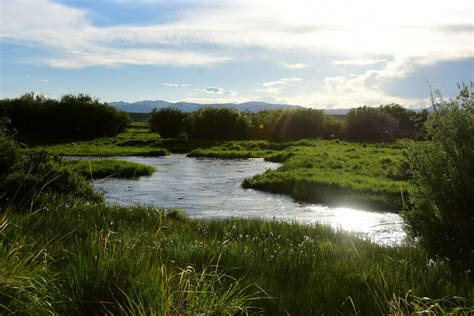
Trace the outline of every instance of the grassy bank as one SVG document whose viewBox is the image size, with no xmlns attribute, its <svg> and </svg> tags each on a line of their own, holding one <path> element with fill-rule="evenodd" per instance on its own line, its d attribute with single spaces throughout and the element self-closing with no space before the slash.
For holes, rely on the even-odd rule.
<svg viewBox="0 0 474 316">
<path fill-rule="evenodd" d="M 408 144 L 402 141 L 389 144 L 372 144 L 354 143 L 335 140 L 331 141 L 321 140 L 304 140 L 292 142 L 244 141 L 222 141 L 175 139 L 162 139 L 155 133 L 151 133 L 146 124 L 136 123 L 114 138 L 100 138 L 88 141 L 52 144 L 29 142 L 33 149 L 45 149 L 52 153 L 60 155 L 93 156 L 123 156 L 127 155 L 148 156 L 166 155 L 170 152 L 177 153 L 186 153 L 191 157 L 236 158 L 263 157 L 267 160 L 283 163 L 282 167 L 243 181 L 243 187 L 287 194 L 298 200 L 327 204 L 358 207 L 377 210 L 399 211 L 407 201 L 410 189 L 407 179 L 407 172 L 403 162 L 403 150 Z"/>
<path fill-rule="evenodd" d="M 70 141 L 63 139 L 58 139 L 31 137 L 25 137 L 21 140 L 28 145 L 28 150 L 46 150 L 53 154 L 64 156 L 96 156 L 100 157 L 123 156 L 162 156 L 167 155 L 171 152 L 176 153 L 187 153 L 197 148 L 204 148 L 217 145 L 217 141 L 197 140 L 189 141 L 185 139 L 163 139 L 158 134 L 150 132 L 148 125 L 145 123 L 133 123 L 122 133 L 114 137 L 105 137 L 81 141 Z"/>
<path fill-rule="evenodd" d="M 280 143 L 273 143 L 262 141 L 252 141 L 230 142 L 206 149 L 193 150 L 189 156 L 197 156 L 225 158 L 263 157 L 267 160 L 284 163 L 281 167 L 275 170 L 271 170 L 244 181 L 242 186 L 278 193 L 286 193 L 299 200 L 328 204 L 361 207 L 382 210 L 399 211 L 408 199 L 409 186 L 403 162 L 403 149 L 407 143 L 401 142 L 389 144 L 366 144 L 337 141 L 313 140 L 305 140 L 296 142 Z"/>
<path fill-rule="evenodd" d="M 0 225 L 0 259 L 2 272 L 0 282 L 0 307 L 4 312 L 13 311 L 30 315 L 47 314 L 99 314 L 104 312 L 154 315 L 185 314 L 232 314 L 241 311 L 257 312 L 263 309 L 266 314 L 318 315 L 323 314 L 372 314 L 405 313 L 430 307 L 441 313 L 441 307 L 448 311 L 454 306 L 472 308 L 474 297 L 473 283 L 470 275 L 456 275 L 443 262 L 430 260 L 421 250 L 409 246 L 390 248 L 382 247 L 324 226 L 309 227 L 292 224 L 253 220 L 195 221 L 186 219 L 180 212 L 140 208 L 107 207 L 103 205 L 86 205 L 70 201 L 66 204 L 57 201 L 33 213 L 27 214 L 2 213 Z"/>
<path fill-rule="evenodd" d="M 156 170 L 153 166 L 132 162 L 120 160 L 115 160 L 105 159 L 103 160 L 86 160 L 68 161 L 68 163 L 72 168 L 75 171 L 88 179 L 97 179 L 110 177 L 123 178 L 134 178 L 151 175 Z"/>
</svg>

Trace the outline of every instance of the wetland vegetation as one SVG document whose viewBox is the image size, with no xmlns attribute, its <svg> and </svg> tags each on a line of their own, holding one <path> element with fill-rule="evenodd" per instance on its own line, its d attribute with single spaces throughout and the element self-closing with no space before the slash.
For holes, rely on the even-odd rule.
<svg viewBox="0 0 474 316">
<path fill-rule="evenodd" d="M 269 314 L 403 314 L 419 312 L 438 314 L 470 314 L 474 310 L 473 253 L 474 121 L 473 84 L 461 86 L 459 97 L 451 100 L 436 100 L 434 113 L 417 115 L 392 106 L 376 109 L 355 109 L 344 119 L 326 117 L 315 110 L 266 112 L 254 115 L 209 109 L 190 115 L 189 130 L 180 130 L 175 138 L 163 138 L 144 124 L 134 123 L 125 128 L 126 115 L 115 112 L 99 102 L 83 96 L 69 96 L 59 101 L 111 113 L 120 123 L 107 132 L 89 130 L 83 135 L 69 134 L 67 139 L 54 139 L 47 133 L 32 134 L 21 129 L 20 121 L 4 110 L 11 104 L 26 102 L 25 109 L 56 103 L 43 98 L 28 97 L 0 102 L 1 113 L 9 118 L 0 128 L 0 221 L 0 308 L 2 313 L 37 314 L 239 314 L 263 312 Z M 323 225 L 308 226 L 259 220 L 233 219 L 218 221 L 188 219 L 181 211 L 139 207 L 108 206 L 86 179 L 104 176 L 132 176 L 154 172 L 151 168 L 117 162 L 112 163 L 91 161 L 66 162 L 57 155 L 98 156 L 165 155 L 171 152 L 186 153 L 191 156 L 225 158 L 263 157 L 267 160 L 282 163 L 281 167 L 245 180 L 242 186 L 292 195 L 295 199 L 331 204 L 354 205 L 402 212 L 412 240 L 405 245 L 393 247 L 381 246 Z M 316 129 L 292 129 L 299 124 L 303 127 L 315 124 Z M 373 132 L 357 134 L 361 126 Z M 217 126 L 208 123 L 216 118 L 222 120 Z M 222 124 L 227 119 L 236 121 L 236 125 Z M 220 137 L 207 137 L 213 131 Z M 423 115 L 428 117 L 422 129 Z"/>
</svg>

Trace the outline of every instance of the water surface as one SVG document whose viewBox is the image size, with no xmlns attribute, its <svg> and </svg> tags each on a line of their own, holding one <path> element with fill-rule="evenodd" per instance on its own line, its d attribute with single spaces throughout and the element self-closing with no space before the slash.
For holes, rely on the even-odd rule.
<svg viewBox="0 0 474 316">
<path fill-rule="evenodd" d="M 155 166 L 157 170 L 153 175 L 132 180 L 110 178 L 93 181 L 95 188 L 102 192 L 110 203 L 125 205 L 135 205 L 139 204 L 154 205 L 161 208 L 181 208 L 192 218 L 220 219 L 230 217 L 247 217 L 289 221 L 309 224 L 318 222 L 328 224 L 334 227 L 356 232 L 378 243 L 394 245 L 404 241 L 403 222 L 400 216 L 392 213 L 368 211 L 306 203 L 298 203 L 286 196 L 242 188 L 240 184 L 244 178 L 253 176 L 270 168 L 277 168 L 280 164 L 267 162 L 262 159 L 227 159 L 189 158 L 180 154 L 160 157 L 120 157 L 116 158 Z"/>
</svg>

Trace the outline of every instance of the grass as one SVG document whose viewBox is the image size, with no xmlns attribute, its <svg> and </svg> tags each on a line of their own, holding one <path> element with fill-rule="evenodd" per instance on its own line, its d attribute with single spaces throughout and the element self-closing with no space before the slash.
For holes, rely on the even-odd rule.
<svg viewBox="0 0 474 316">
<path fill-rule="evenodd" d="M 0 308 L 3 312 L 14 311 L 21 314 L 95 314 L 112 313 L 158 315 L 183 314 L 213 314 L 217 315 L 261 312 L 273 315 L 370 314 L 407 313 L 429 308 L 449 312 L 460 308 L 459 314 L 467 314 L 473 309 L 474 285 L 470 274 L 456 274 L 442 261 L 429 259 L 420 249 L 411 246 L 383 247 L 358 238 L 354 235 L 319 225 L 311 226 L 256 220 L 231 219 L 222 221 L 196 221 L 187 219 L 180 211 L 138 207 L 134 208 L 84 204 L 78 201 L 61 202 L 57 200 L 32 213 L 22 214 L 3 212 L 0 225 L 0 276 Z"/>
<path fill-rule="evenodd" d="M 363 144 L 338 141 L 312 140 L 283 143 L 274 143 L 262 141 L 253 141 L 229 142 L 214 147 L 192 151 L 188 156 L 200 156 L 220 158 L 232 158 L 263 157 L 267 160 L 284 163 L 281 167 L 275 170 L 270 170 L 243 182 L 243 187 L 258 189 L 278 193 L 288 194 L 298 200 L 336 205 L 353 206 L 379 210 L 399 211 L 407 200 L 410 189 L 403 161 L 403 150 L 405 143 L 401 141 L 393 144 Z"/>
<path fill-rule="evenodd" d="M 152 166 L 133 162 L 118 160 L 103 159 L 105 160 L 86 160 L 68 161 L 67 163 L 72 166 L 73 170 L 77 172 L 88 179 L 97 179 L 110 177 L 125 178 L 134 178 L 151 175 L 156 169 Z"/>
<path fill-rule="evenodd" d="M 403 161 L 403 149 L 407 144 L 403 141 L 390 144 L 372 144 L 354 143 L 335 140 L 303 140 L 292 142 L 271 142 L 262 140 L 244 141 L 223 141 L 176 139 L 161 139 L 158 134 L 150 132 L 146 123 L 133 123 L 126 131 L 114 138 L 100 138 L 93 140 L 78 142 L 64 142 L 57 144 L 34 143 L 30 140 L 33 150 L 44 149 L 54 154 L 81 156 L 155 156 L 166 155 L 170 152 L 177 153 L 186 153 L 191 157 L 237 158 L 263 157 L 267 160 L 283 163 L 281 167 L 243 181 L 243 187 L 287 194 L 298 200 L 326 204 L 356 207 L 377 210 L 400 211 L 409 200 L 408 196 L 411 189 L 407 180 L 407 173 Z"/>
</svg>

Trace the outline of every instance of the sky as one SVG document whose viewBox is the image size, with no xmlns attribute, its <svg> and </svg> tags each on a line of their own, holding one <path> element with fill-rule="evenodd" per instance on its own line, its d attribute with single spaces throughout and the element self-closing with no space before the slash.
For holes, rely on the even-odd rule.
<svg viewBox="0 0 474 316">
<path fill-rule="evenodd" d="M 0 0 L 0 98 L 12 98 L 31 91 L 55 98 L 68 93 L 86 93 L 107 102 L 118 101 L 161 100 L 206 103 L 260 101 L 300 105 L 316 108 L 346 108 L 396 103 L 413 108 L 429 105 L 430 90 L 438 90 L 447 97 L 456 95 L 458 83 L 474 81 L 474 8 L 472 0 L 400 0 L 396 1 L 302 0 L 281 1 L 271 0 Z"/>
</svg>

